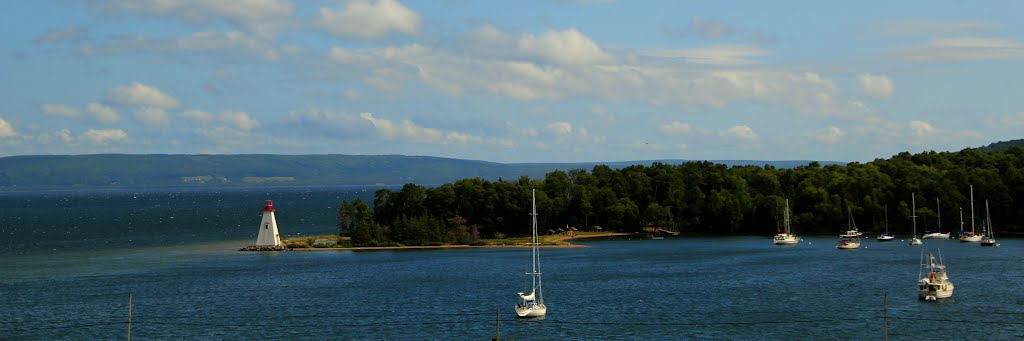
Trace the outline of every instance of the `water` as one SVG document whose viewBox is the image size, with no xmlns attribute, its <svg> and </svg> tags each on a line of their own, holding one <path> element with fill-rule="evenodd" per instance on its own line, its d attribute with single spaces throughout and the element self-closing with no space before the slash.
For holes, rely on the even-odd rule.
<svg viewBox="0 0 1024 341">
<path fill-rule="evenodd" d="M 113 214 L 95 215 L 96 223 L 80 225 L 75 233 L 88 240 L 72 243 L 60 233 L 46 233 L 58 241 L 21 238 L 39 246 L 11 246 L 0 258 L 0 339 L 115 339 L 125 337 L 129 293 L 133 293 L 132 338 L 141 339 L 488 339 L 494 335 L 497 310 L 502 337 L 520 340 L 725 339 L 881 339 L 883 335 L 883 294 L 888 293 L 888 329 L 891 340 L 907 340 L 930 336 L 951 339 L 1017 339 L 1024 338 L 1021 252 L 1024 240 L 1001 238 L 1002 247 L 990 248 L 948 240 L 925 240 L 925 249 L 941 249 L 957 288 L 953 299 L 935 302 L 918 301 L 915 290 L 921 248 L 899 241 L 881 243 L 866 239 L 861 250 L 837 250 L 831 237 L 809 238 L 795 247 L 771 246 L 771 236 L 592 241 L 587 248 L 541 250 L 548 317 L 541 320 L 514 320 L 515 292 L 529 289 L 528 249 L 485 249 L 363 252 L 339 251 L 260 253 L 234 251 L 256 235 L 262 199 L 270 193 L 279 209 L 282 231 L 331 232 L 338 197 L 365 195 L 353 189 L 289 190 L 284 192 L 244 190 L 207 193 L 161 193 L 112 193 L 17 194 L 20 201 L 0 193 L 5 215 L 23 222 L 93 220 L 78 203 L 54 210 L 40 204 L 26 211 L 20 202 L 61 202 L 60 195 L 74 196 L 70 203 L 117 201 Z M 191 200 L 200 208 L 170 217 L 153 205 Z M 151 236 L 181 225 L 182 216 L 190 216 L 188 227 L 198 239 Z M 283 213 L 308 212 L 304 222 Z M 7 224 L 3 235 L 25 236 Z M 124 234 L 125 221 L 133 221 L 134 231 Z M 142 212 L 142 218 L 122 212 Z M 225 218 L 201 218 L 218 214 Z"/>
</svg>

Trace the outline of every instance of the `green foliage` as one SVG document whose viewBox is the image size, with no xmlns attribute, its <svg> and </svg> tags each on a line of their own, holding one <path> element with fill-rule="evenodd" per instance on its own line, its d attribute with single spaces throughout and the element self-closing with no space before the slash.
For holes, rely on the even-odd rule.
<svg viewBox="0 0 1024 341">
<path fill-rule="evenodd" d="M 780 226 L 785 199 L 789 199 L 793 228 L 801 234 L 833 234 L 846 228 L 849 209 L 861 230 L 883 231 L 886 207 L 891 233 L 909 234 L 911 227 L 909 203 L 912 192 L 916 195 L 919 233 L 941 223 L 945 232 L 959 227 L 958 208 L 965 207 L 965 220 L 969 212 L 969 190 L 973 184 L 977 205 L 988 199 L 992 208 L 992 219 L 1003 231 L 1011 232 L 1024 217 L 1024 211 L 1019 198 L 1024 198 L 1024 148 L 1012 147 L 1002 152 L 979 152 L 969 149 L 958 152 L 899 153 L 891 158 L 845 165 L 811 163 L 790 169 L 771 166 L 729 166 L 707 162 L 691 162 L 675 165 L 654 162 L 649 166 L 635 165 L 617 169 L 602 165 L 594 166 L 590 172 L 580 169 L 550 172 L 541 180 L 524 177 L 511 181 L 469 178 L 430 188 L 407 183 L 399 192 L 383 189 L 376 193 L 372 225 L 378 233 L 373 238 L 358 236 L 352 231 L 353 241 L 389 241 L 409 245 L 440 243 L 471 244 L 482 236 L 499 238 L 530 235 L 531 190 L 536 190 L 536 202 L 541 233 L 569 226 L 585 231 L 601 225 L 605 231 L 640 232 L 643 226 L 655 226 L 706 234 L 771 234 Z"/>
</svg>

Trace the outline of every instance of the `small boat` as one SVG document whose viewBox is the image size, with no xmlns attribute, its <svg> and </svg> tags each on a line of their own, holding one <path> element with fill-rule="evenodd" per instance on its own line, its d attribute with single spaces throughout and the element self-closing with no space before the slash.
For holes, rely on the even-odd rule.
<svg viewBox="0 0 1024 341">
<path fill-rule="evenodd" d="M 912 213 L 911 217 L 913 221 L 913 234 L 909 245 L 922 245 L 923 243 L 921 239 L 917 237 L 916 232 L 916 204 L 915 193 L 912 193 Z"/>
<path fill-rule="evenodd" d="M 936 198 L 938 219 L 937 224 L 937 231 L 924 231 L 926 232 L 922 237 L 922 239 L 950 239 L 950 232 L 943 233 L 941 232 L 942 228 L 941 227 L 941 206 L 938 198 Z"/>
<path fill-rule="evenodd" d="M 772 242 L 776 245 L 797 245 L 801 239 L 791 232 L 791 228 L 789 212 L 788 199 L 786 199 L 786 203 L 784 213 L 784 232 L 775 235 Z"/>
<path fill-rule="evenodd" d="M 846 231 L 840 235 L 840 239 L 836 246 L 839 249 L 855 249 L 859 248 L 861 243 L 859 238 L 861 234 L 857 229 L 850 209 L 848 206 L 848 227 Z"/>
<path fill-rule="evenodd" d="M 989 212 L 989 207 L 987 199 L 986 201 L 986 218 L 987 226 L 985 235 L 980 242 L 980 246 L 999 246 L 994 237 L 994 233 L 992 228 L 992 224 Z"/>
<path fill-rule="evenodd" d="M 922 275 L 920 270 L 923 270 L 925 266 L 924 261 L 924 250 L 922 250 L 922 261 L 920 265 L 918 287 L 918 293 L 919 299 L 930 301 L 952 297 L 954 289 L 954 284 L 949 280 L 945 266 L 942 261 L 940 252 L 939 259 L 938 263 L 931 253 L 928 254 L 928 273 Z"/>
<path fill-rule="evenodd" d="M 888 227 L 889 227 L 887 219 L 887 204 L 885 207 L 885 218 L 884 223 L 885 221 L 886 232 L 876 237 L 876 239 L 880 242 L 891 241 L 895 239 L 895 236 L 890 234 L 889 233 Z"/>
<path fill-rule="evenodd" d="M 975 229 L 975 217 L 974 210 L 973 189 L 973 185 L 971 185 L 970 195 L 971 209 L 971 231 L 964 231 L 963 226 L 962 215 L 961 211 L 961 234 L 959 238 L 960 242 L 978 242 L 982 239 L 982 235 L 978 234 Z"/>
<path fill-rule="evenodd" d="M 526 318 L 546 316 L 546 306 L 543 299 L 539 252 L 538 248 L 539 244 L 535 193 L 535 189 L 533 192 L 532 205 L 533 206 L 531 214 L 532 218 L 532 253 L 531 265 L 532 271 L 527 274 L 532 276 L 532 288 L 530 293 L 518 292 L 520 302 L 514 307 L 518 318 Z"/>
</svg>

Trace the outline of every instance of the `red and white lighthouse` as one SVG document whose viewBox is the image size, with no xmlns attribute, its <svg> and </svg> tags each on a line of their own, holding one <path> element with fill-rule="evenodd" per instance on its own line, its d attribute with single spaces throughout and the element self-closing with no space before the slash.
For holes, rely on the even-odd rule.
<svg viewBox="0 0 1024 341">
<path fill-rule="evenodd" d="M 283 247 L 279 234 L 278 227 L 275 215 L 275 209 L 271 200 L 266 200 L 265 205 L 262 211 L 262 218 L 258 235 L 255 246 L 257 247 L 278 248 Z"/>
</svg>

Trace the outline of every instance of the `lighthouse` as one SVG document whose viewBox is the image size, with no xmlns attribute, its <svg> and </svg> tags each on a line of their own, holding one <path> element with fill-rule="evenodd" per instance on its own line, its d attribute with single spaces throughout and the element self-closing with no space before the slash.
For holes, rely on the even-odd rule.
<svg viewBox="0 0 1024 341">
<path fill-rule="evenodd" d="M 275 216 L 275 209 L 271 200 L 266 200 L 264 208 L 262 210 L 262 218 L 257 239 L 254 248 L 261 250 L 283 250 L 284 246 L 281 241 Z"/>
</svg>

